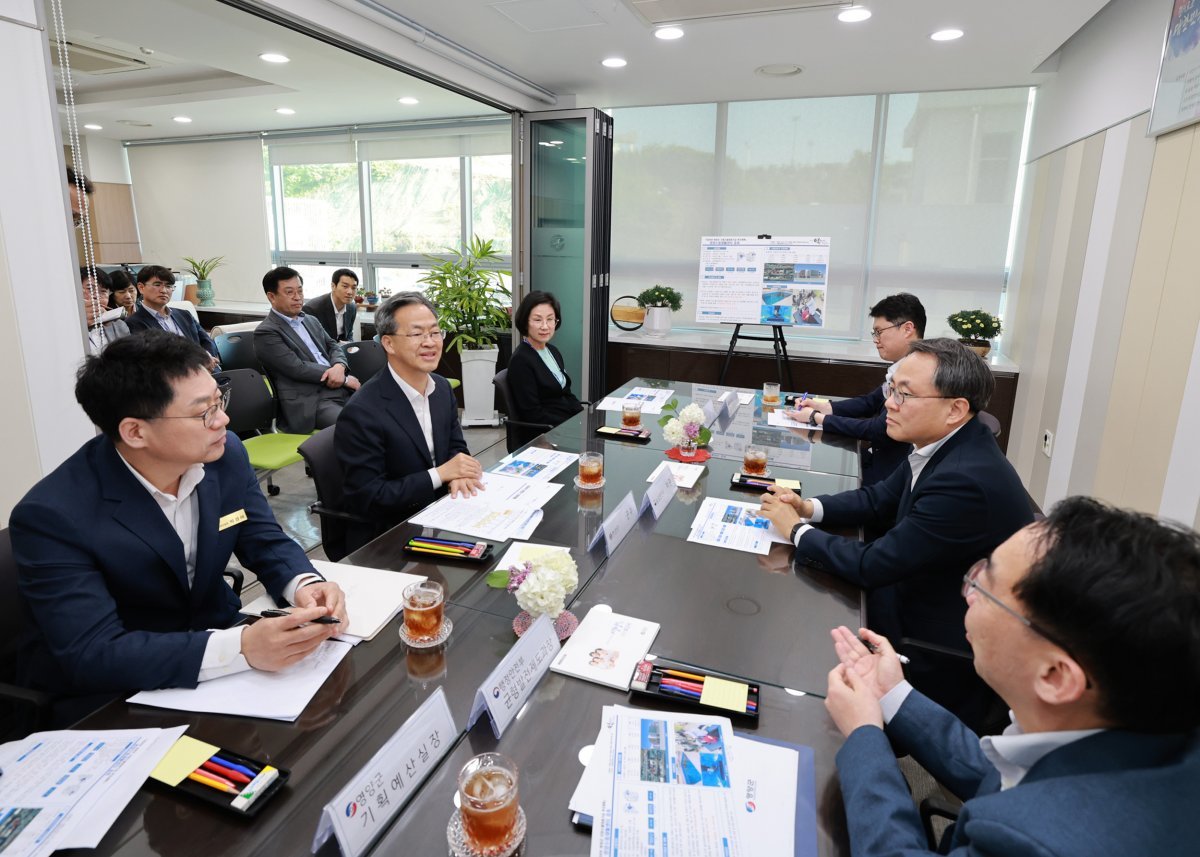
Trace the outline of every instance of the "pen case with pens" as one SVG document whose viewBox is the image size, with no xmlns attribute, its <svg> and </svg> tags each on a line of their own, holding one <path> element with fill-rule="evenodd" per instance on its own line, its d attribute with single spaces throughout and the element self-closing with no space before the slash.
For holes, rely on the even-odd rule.
<svg viewBox="0 0 1200 857">
<path fill-rule="evenodd" d="M 651 433 L 648 429 L 642 428 L 638 429 L 613 426 L 601 426 L 595 430 L 595 435 L 604 438 L 643 444 L 651 442 L 652 437 Z"/>
<path fill-rule="evenodd" d="M 629 695 L 642 701 L 652 700 L 655 705 L 668 705 L 708 712 L 728 717 L 735 723 L 753 728 L 758 726 L 760 686 L 739 677 L 657 657 L 652 660 L 642 660 L 635 669 Z M 710 677 L 746 687 L 745 710 L 739 710 L 719 705 L 712 705 L 701 701 L 703 684 Z"/>
<path fill-rule="evenodd" d="M 149 781 L 157 786 L 175 793 L 183 793 L 239 816 L 255 817 L 284 786 L 290 778 L 290 770 L 256 760 L 230 750 L 220 749 L 216 755 L 190 775 L 182 779 L 173 787 L 153 779 Z"/>
<path fill-rule="evenodd" d="M 438 561 L 447 560 L 477 563 L 486 563 L 492 560 L 494 547 L 490 542 L 466 541 L 428 537 L 413 537 L 403 547 L 404 552 L 414 559 L 425 561 Z"/>
<path fill-rule="evenodd" d="M 772 486 L 777 486 L 791 490 L 800 495 L 803 485 L 799 480 L 779 479 L 768 476 L 748 476 L 736 471 L 731 477 L 730 484 L 731 489 L 761 494 L 765 492 Z"/>
</svg>

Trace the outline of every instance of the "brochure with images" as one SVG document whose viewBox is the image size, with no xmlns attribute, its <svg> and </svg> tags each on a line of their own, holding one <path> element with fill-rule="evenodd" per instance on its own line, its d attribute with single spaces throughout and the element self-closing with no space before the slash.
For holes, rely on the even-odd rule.
<svg viewBox="0 0 1200 857">
<path fill-rule="evenodd" d="M 600 604 L 591 609 L 551 665 L 550 670 L 627 691 L 637 664 L 645 657 L 660 628 L 658 623 L 614 613 L 608 605 Z"/>
</svg>

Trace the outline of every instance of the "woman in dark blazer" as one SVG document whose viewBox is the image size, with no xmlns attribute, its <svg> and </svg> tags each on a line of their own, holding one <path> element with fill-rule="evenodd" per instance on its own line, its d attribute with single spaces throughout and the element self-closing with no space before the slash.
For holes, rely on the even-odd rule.
<svg viewBox="0 0 1200 857">
<path fill-rule="evenodd" d="M 582 405 L 572 392 L 561 353 L 549 342 L 562 322 L 560 303 L 551 293 L 533 290 L 519 305 L 513 319 L 523 341 L 514 349 L 509 362 L 507 379 L 514 406 L 519 413 L 511 415 L 519 420 L 557 425 L 582 410 Z"/>
</svg>

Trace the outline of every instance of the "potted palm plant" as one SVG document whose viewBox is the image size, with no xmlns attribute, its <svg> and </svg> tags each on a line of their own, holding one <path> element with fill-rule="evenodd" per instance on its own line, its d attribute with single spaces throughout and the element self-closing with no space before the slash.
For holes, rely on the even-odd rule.
<svg viewBox="0 0 1200 857">
<path fill-rule="evenodd" d="M 660 337 L 664 336 L 671 330 L 671 313 L 682 308 L 682 294 L 676 290 L 656 283 L 656 285 L 639 293 L 636 298 L 638 305 L 644 308 L 646 313 L 643 329 L 647 336 Z"/>
<path fill-rule="evenodd" d="M 509 311 L 511 293 L 504 279 L 510 272 L 498 270 L 501 257 L 493 248 L 493 241 L 474 236 L 463 251 L 447 247 L 448 259 L 426 256 L 433 263 L 429 271 L 419 282 L 426 284 L 426 294 L 438 309 L 439 324 L 451 334 L 446 346 L 459 354 L 462 362 L 464 404 L 463 425 L 497 425 L 498 421 L 493 405 L 493 379 L 499 351 L 496 344 L 501 332 L 510 326 Z"/>
<path fill-rule="evenodd" d="M 215 304 L 215 295 L 210 277 L 212 271 L 223 263 L 223 256 L 208 258 L 202 258 L 182 257 L 189 266 L 186 270 L 197 278 L 197 290 L 195 296 L 199 298 L 199 306 L 210 307 Z"/>
</svg>

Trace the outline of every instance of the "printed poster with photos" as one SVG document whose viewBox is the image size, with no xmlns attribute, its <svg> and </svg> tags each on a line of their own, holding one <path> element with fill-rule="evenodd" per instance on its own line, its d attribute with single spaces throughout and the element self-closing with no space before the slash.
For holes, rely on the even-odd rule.
<svg viewBox="0 0 1200 857">
<path fill-rule="evenodd" d="M 827 287 L 829 275 L 830 241 L 829 237 L 784 237 L 772 238 L 709 236 L 701 239 L 696 318 L 698 322 L 824 327 L 827 310 Z"/>
</svg>

